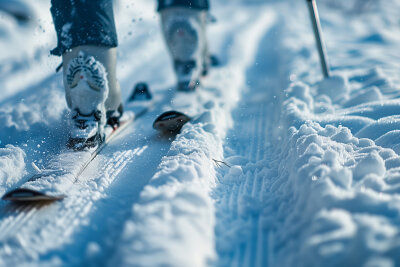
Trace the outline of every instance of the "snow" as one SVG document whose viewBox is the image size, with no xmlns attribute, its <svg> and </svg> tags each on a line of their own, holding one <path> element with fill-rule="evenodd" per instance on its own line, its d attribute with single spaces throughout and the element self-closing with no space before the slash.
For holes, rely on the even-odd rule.
<svg viewBox="0 0 400 267">
<path fill-rule="evenodd" d="M 0 149 L 0 176 L 1 194 L 4 194 L 6 189 L 8 189 L 18 181 L 25 173 L 25 159 L 26 155 L 24 151 L 20 148 L 12 145 L 6 145 L 5 147 Z"/>
<path fill-rule="evenodd" d="M 60 202 L 14 205 L 4 201 L 0 203 L 0 265 L 65 266 L 368 266 L 400 266 L 399 248 L 400 232 L 400 135 L 399 22 L 398 17 L 399 1 L 318 1 L 332 75 L 324 80 L 322 76 L 305 1 L 215 0 L 212 12 L 219 21 L 209 27 L 210 46 L 221 62 L 202 83 L 202 89 L 190 96 L 173 93 L 174 76 L 161 34 L 154 3 L 142 0 L 131 4 L 116 2 L 118 34 L 120 38 L 118 74 L 125 99 L 136 82 L 147 81 L 158 102 L 156 106 L 114 140 L 79 177 L 78 183 L 72 183 L 69 177 L 55 176 L 48 180 L 53 188 L 60 187 L 69 196 Z M 29 3 L 36 17 L 25 26 L 6 14 L 0 16 L 0 72 L 2 92 L 0 99 L 0 194 L 19 185 L 36 172 L 31 163 L 42 169 L 75 169 L 77 159 L 62 154 L 54 158 L 54 153 L 62 151 L 66 138 L 65 117 L 67 113 L 61 75 L 52 73 L 59 59 L 47 55 L 55 43 L 55 35 L 51 21 L 48 0 Z M 156 116 L 172 108 L 187 112 L 195 117 L 177 136 L 160 136 L 150 126 Z"/>
</svg>

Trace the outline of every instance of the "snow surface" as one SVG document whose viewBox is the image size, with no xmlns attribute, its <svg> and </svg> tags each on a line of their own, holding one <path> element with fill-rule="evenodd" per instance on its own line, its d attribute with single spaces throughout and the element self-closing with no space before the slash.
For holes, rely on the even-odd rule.
<svg viewBox="0 0 400 267">
<path fill-rule="evenodd" d="M 0 266 L 340 266 L 400 266 L 400 105 L 399 52 L 400 39 L 399 0 L 378 1 L 318 1 L 332 74 L 327 80 L 322 77 L 305 1 L 216 0 L 211 11 L 219 21 L 209 27 L 210 48 L 222 62 L 203 82 L 202 89 L 191 97 L 196 100 L 194 105 L 187 105 L 189 97 L 173 95 L 174 76 L 160 31 L 154 2 L 142 0 L 130 3 L 116 2 L 117 26 L 120 41 L 118 73 L 124 97 L 128 97 L 133 83 L 147 80 L 160 103 L 114 140 L 69 189 L 68 197 L 61 202 L 13 205 L 4 201 L 0 203 Z M 66 109 L 61 74 L 53 73 L 60 60 L 47 54 L 55 44 L 55 35 L 49 12 L 49 1 L 30 2 L 35 18 L 30 24 L 21 24 L 4 12 L 0 14 L 0 77 L 2 92 L 0 96 L 0 194 L 19 185 L 36 172 L 31 163 L 44 170 L 66 141 Z M 177 136 L 161 136 L 152 129 L 152 122 L 157 115 L 171 107 L 197 115 Z"/>
</svg>

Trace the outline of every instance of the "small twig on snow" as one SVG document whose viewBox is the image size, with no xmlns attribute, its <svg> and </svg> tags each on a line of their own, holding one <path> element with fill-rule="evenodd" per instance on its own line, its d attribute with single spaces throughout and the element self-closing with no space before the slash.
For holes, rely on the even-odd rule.
<svg viewBox="0 0 400 267">
<path fill-rule="evenodd" d="M 226 162 L 214 159 L 212 159 L 216 165 L 217 167 L 221 168 L 223 164 L 224 165 L 227 166 L 229 168 L 231 168 L 231 166 L 226 163 Z"/>
</svg>

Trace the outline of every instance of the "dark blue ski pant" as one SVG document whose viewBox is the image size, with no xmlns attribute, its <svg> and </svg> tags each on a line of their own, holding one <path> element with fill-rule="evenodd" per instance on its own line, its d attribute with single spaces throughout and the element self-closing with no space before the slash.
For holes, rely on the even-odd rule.
<svg viewBox="0 0 400 267">
<path fill-rule="evenodd" d="M 54 55 L 61 55 L 70 49 L 78 46 L 87 45 L 92 45 L 110 47 L 116 47 L 118 43 L 113 11 L 113 0 L 51 0 L 51 11 L 58 39 L 57 47 L 50 52 Z M 208 0 L 158 0 L 158 11 L 168 8 L 180 6 L 195 9 L 205 10 L 209 9 L 209 4 Z"/>
</svg>

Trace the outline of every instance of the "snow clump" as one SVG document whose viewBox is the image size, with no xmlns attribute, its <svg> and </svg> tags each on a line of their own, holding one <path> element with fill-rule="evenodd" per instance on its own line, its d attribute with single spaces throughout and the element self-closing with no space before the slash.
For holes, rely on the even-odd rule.
<svg viewBox="0 0 400 267">
<path fill-rule="evenodd" d="M 8 145 L 4 148 L 0 148 L 0 190 L 1 188 L 0 194 L 4 194 L 5 191 L 17 182 L 18 182 L 21 177 L 26 174 L 25 167 L 25 152 L 21 149 L 12 145 Z"/>
</svg>

